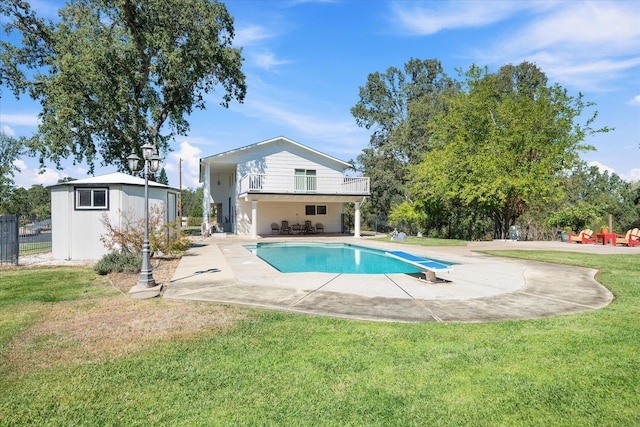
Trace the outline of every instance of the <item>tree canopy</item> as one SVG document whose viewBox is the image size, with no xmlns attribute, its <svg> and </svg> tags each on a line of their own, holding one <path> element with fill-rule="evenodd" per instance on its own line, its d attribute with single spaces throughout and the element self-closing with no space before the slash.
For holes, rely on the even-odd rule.
<svg viewBox="0 0 640 427">
<path fill-rule="evenodd" d="M 13 188 L 14 184 L 13 180 L 15 172 L 19 171 L 18 167 L 13 162 L 22 155 L 24 147 L 22 141 L 16 139 L 7 135 L 3 132 L 0 132 L 0 200 L 6 200 L 9 196 Z"/>
<path fill-rule="evenodd" d="M 586 135 L 609 130 L 592 128 L 597 112 L 585 120 L 580 115 L 593 104 L 585 102 L 582 95 L 572 96 L 558 84 L 550 85 L 546 76 L 536 65 L 526 62 L 516 65 L 505 65 L 495 73 L 473 65 L 455 81 L 446 76 L 436 59 L 422 62 L 410 60 L 405 69 L 411 70 L 421 63 L 430 79 L 408 79 L 395 69 L 383 79 L 379 73 L 370 74 L 366 87 L 361 88 L 360 101 L 352 110 L 357 123 L 368 128 L 376 126 L 370 146 L 359 159 L 367 174 L 401 178 L 403 183 L 389 179 L 380 184 L 388 192 L 404 187 L 402 198 L 396 198 L 388 210 L 392 218 L 403 217 L 422 221 L 422 228 L 435 227 L 441 236 L 445 227 L 449 237 L 478 238 L 487 232 L 483 219 L 493 222 L 493 238 L 507 238 L 510 226 L 527 211 L 544 209 L 559 204 L 564 196 L 564 173 L 580 163 L 579 154 L 592 148 L 584 143 Z M 452 224 L 460 230 L 455 236 L 451 236 Z M 409 205 L 420 215 L 408 212 Z M 388 168 L 390 156 L 396 162 Z M 379 190 L 372 198 L 385 193 Z M 377 208 L 387 208 L 382 203 Z M 400 153 L 389 156 L 389 152 Z"/>
<path fill-rule="evenodd" d="M 364 207 L 377 213 L 388 213 L 392 206 L 403 202 L 406 196 L 405 191 L 407 166 L 419 162 L 424 151 L 428 149 L 429 139 L 417 118 L 434 114 L 441 108 L 444 94 L 457 91 L 457 84 L 444 73 L 441 63 L 435 59 L 422 60 L 410 59 L 402 70 L 390 66 L 385 73 L 376 72 L 369 75 L 366 84 L 359 89 L 360 99 L 351 111 L 358 125 L 373 130 L 370 141 L 370 145 L 358 158 L 361 170 L 371 177 L 372 202 Z"/>
<path fill-rule="evenodd" d="M 141 156 L 140 147 L 145 143 L 156 145 L 161 153 L 167 151 L 169 140 L 175 135 L 185 135 L 189 129 L 187 117 L 196 108 L 205 109 L 205 95 L 211 92 L 220 92 L 222 106 L 227 107 L 232 100 L 243 101 L 246 92 L 245 77 L 241 69 L 242 61 L 241 50 L 231 46 L 234 35 L 233 20 L 222 3 L 207 0 L 71 0 L 59 12 L 59 21 L 41 19 L 26 1 L 8 0 L 0 4 L 0 12 L 10 19 L 4 26 L 5 33 L 21 36 L 20 43 L 11 43 L 9 37 L 0 43 L 0 80 L 17 96 L 27 94 L 42 105 L 38 133 L 27 141 L 31 149 L 39 154 L 41 163 L 47 158 L 59 166 L 62 159 L 70 158 L 77 162 L 86 161 L 93 171 L 98 154 L 104 164 L 114 164 L 122 171 L 127 171 L 126 158 L 132 151 Z"/>
</svg>

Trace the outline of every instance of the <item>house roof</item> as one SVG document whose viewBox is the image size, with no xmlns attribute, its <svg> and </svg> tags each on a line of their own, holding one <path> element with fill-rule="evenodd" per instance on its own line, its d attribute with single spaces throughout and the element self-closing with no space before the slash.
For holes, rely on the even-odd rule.
<svg viewBox="0 0 640 427">
<path fill-rule="evenodd" d="M 282 136 L 272 138 L 264 141 L 231 150 L 205 157 L 200 159 L 201 163 L 209 160 L 213 161 L 218 160 L 222 160 L 228 156 L 242 151 L 251 150 L 258 147 L 283 141 L 307 151 L 323 157 L 340 165 L 344 169 L 348 169 L 352 167 L 351 164 L 336 158 L 328 155 L 309 147 Z"/>
<path fill-rule="evenodd" d="M 123 185 L 144 186 L 145 184 L 145 179 L 119 172 L 97 176 L 60 183 L 48 186 L 50 188 L 66 186 L 73 186 L 84 185 L 91 186 L 119 184 Z M 168 189 L 177 190 L 178 189 L 153 181 L 149 180 L 149 186 L 152 187 L 164 188 Z"/>
</svg>

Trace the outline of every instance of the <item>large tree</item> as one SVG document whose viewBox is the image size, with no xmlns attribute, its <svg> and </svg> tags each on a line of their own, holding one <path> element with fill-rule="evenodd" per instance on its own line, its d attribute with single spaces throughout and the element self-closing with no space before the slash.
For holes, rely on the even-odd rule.
<svg viewBox="0 0 640 427">
<path fill-rule="evenodd" d="M 0 213 L 2 213 L 2 202 L 8 199 L 14 186 L 14 174 L 20 170 L 14 163 L 23 153 L 23 142 L 7 135 L 3 132 L 0 132 Z"/>
<path fill-rule="evenodd" d="M 494 238 L 506 238 L 509 234 L 509 228 L 524 213 L 531 209 L 540 209 L 562 197 L 562 172 L 572 167 L 579 158 L 579 152 L 590 149 L 583 141 L 588 134 L 608 129 L 594 130 L 591 126 L 596 114 L 585 120 L 580 119 L 583 110 L 591 105 L 583 100 L 582 95 L 571 96 L 559 85 L 548 85 L 546 76 L 534 65 L 526 62 L 516 66 L 506 65 L 494 74 L 473 65 L 466 74 L 465 90 L 447 98 L 447 108 L 429 122 L 433 148 L 413 170 L 413 196 L 419 199 L 436 200 L 450 206 L 464 206 L 467 210 L 481 213 L 494 221 Z"/>
<path fill-rule="evenodd" d="M 456 93 L 459 85 L 444 73 L 441 63 L 435 59 L 421 60 L 412 58 L 404 66 L 403 70 L 392 66 L 384 73 L 376 72 L 369 75 L 366 84 L 359 89 L 360 99 L 351 111 L 358 125 L 372 130 L 370 145 L 358 158 L 361 170 L 372 179 L 370 208 L 377 214 L 386 215 L 392 206 L 403 202 L 406 197 L 405 190 L 407 166 L 417 163 L 421 160 L 425 151 L 429 150 L 430 139 L 425 125 L 444 105 L 442 101 L 443 94 Z"/>
<path fill-rule="evenodd" d="M 246 92 L 245 77 L 241 70 L 242 59 L 240 49 L 232 47 L 234 33 L 233 20 L 222 3 L 211 0 L 71 0 L 59 12 L 59 20 L 52 21 L 39 18 L 26 1 L 6 0 L 0 4 L 0 12 L 10 19 L 3 29 L 11 36 L 0 42 L 0 79 L 17 97 L 25 93 L 42 105 L 38 132 L 28 142 L 34 152 L 39 153 L 41 162 L 48 158 L 59 165 L 62 159 L 71 158 L 76 162 L 86 161 L 92 169 L 99 154 L 103 164 L 116 164 L 120 170 L 126 170 L 126 158 L 133 150 L 140 155 L 140 146 L 145 143 L 155 144 L 162 153 L 168 149 L 168 141 L 176 134 L 183 135 L 190 129 L 186 117 L 196 108 L 205 109 L 205 93 L 221 91 L 221 105 L 225 107 L 234 99 L 242 102 Z M 21 37 L 20 42 L 10 43 L 15 36 Z"/>
</svg>

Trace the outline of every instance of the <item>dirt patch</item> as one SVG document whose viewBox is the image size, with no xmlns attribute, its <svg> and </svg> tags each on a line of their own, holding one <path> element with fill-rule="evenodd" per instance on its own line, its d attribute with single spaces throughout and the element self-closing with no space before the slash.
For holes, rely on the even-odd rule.
<svg viewBox="0 0 640 427">
<path fill-rule="evenodd" d="M 144 349 L 156 343 L 193 339 L 209 334 L 223 333 L 231 328 L 240 320 L 247 317 L 247 310 L 240 308 L 207 303 L 169 301 L 159 298 L 144 300 L 133 300 L 125 293 L 137 283 L 138 274 L 112 274 L 109 278 L 112 285 L 122 292 L 114 296 L 51 304 L 38 322 L 15 339 L 8 349 L 6 360 L 12 365 L 10 371 L 21 372 L 57 365 L 92 363 L 124 356 Z M 162 260 L 154 264 L 154 278 L 159 283 L 168 283 L 178 264 L 178 260 Z"/>
<path fill-rule="evenodd" d="M 179 263 L 180 259 L 178 258 L 164 258 L 160 259 L 154 259 L 151 261 L 154 279 L 157 283 L 165 285 L 169 283 Z M 139 278 L 139 274 L 123 273 L 110 273 L 109 277 L 114 287 L 126 293 L 134 286 L 135 286 Z"/>
</svg>

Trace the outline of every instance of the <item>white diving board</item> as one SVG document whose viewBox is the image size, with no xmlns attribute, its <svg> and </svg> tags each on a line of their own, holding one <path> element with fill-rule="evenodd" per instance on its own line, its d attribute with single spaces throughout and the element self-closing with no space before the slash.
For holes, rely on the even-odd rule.
<svg viewBox="0 0 640 427">
<path fill-rule="evenodd" d="M 420 257 L 401 251 L 389 251 L 385 253 L 392 257 L 403 261 L 416 267 L 423 271 L 427 280 L 432 281 L 436 281 L 436 273 L 448 272 L 451 271 L 451 265 L 445 264 L 444 263 Z"/>
</svg>

